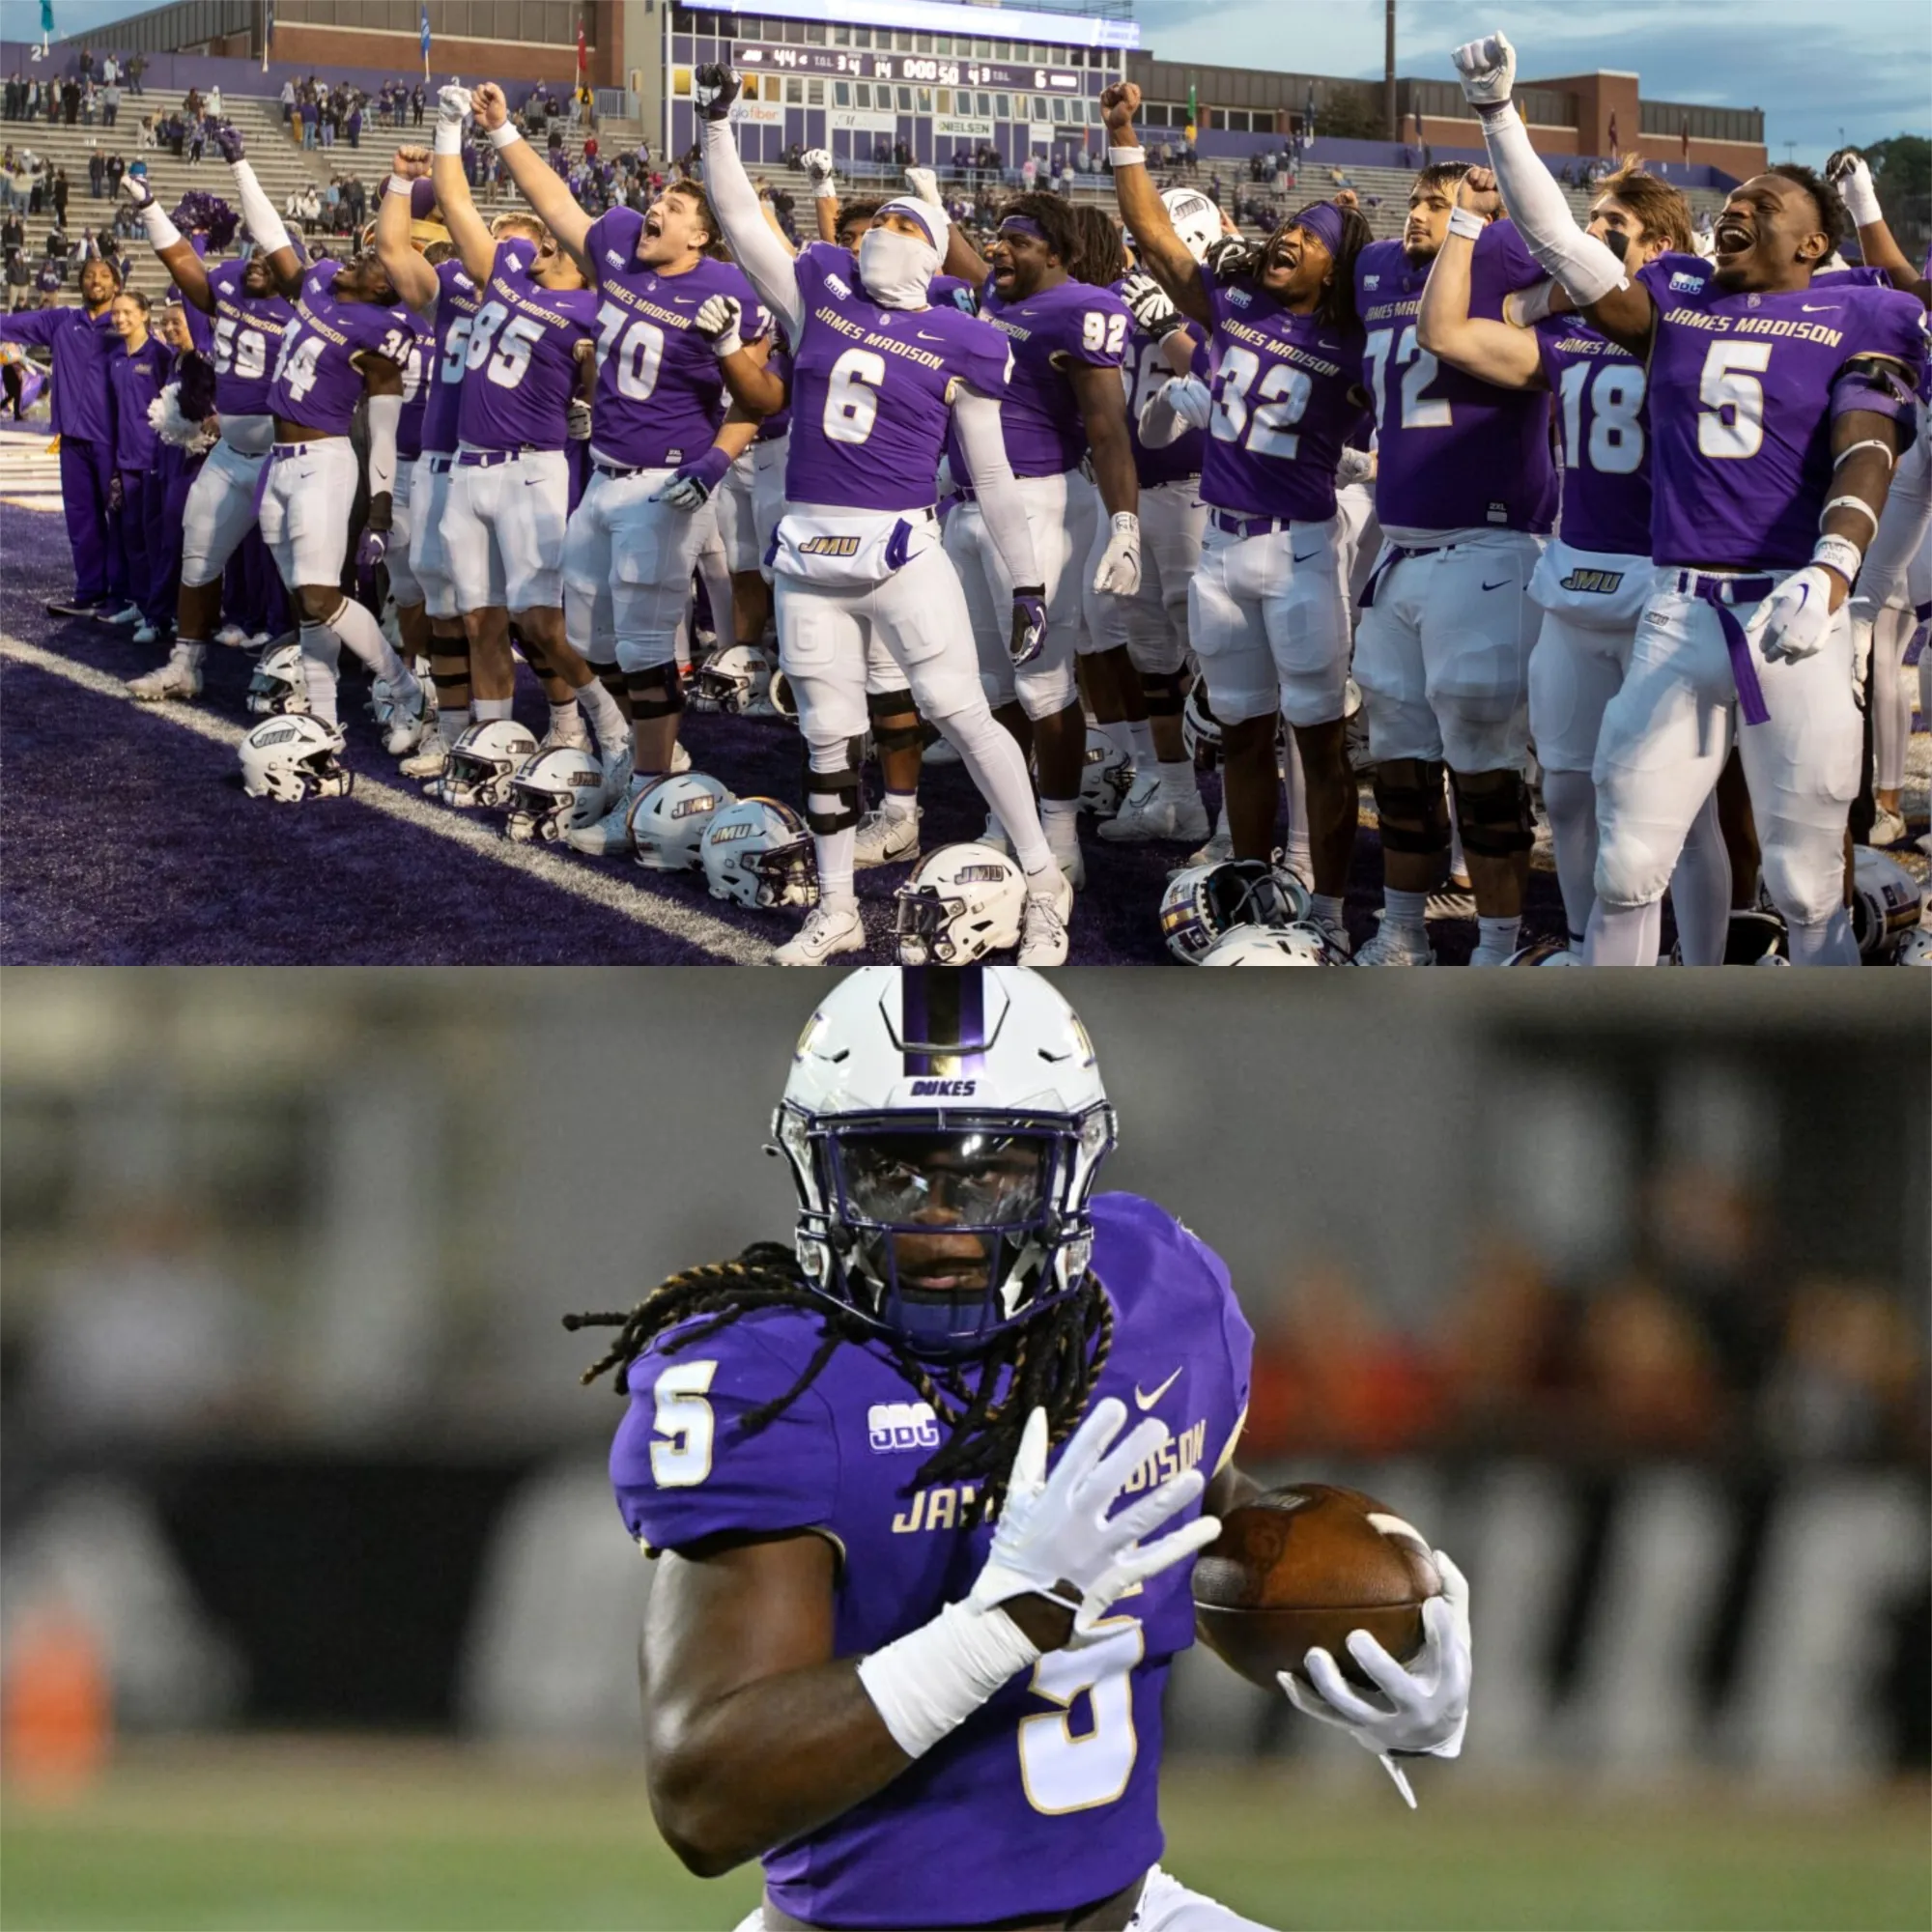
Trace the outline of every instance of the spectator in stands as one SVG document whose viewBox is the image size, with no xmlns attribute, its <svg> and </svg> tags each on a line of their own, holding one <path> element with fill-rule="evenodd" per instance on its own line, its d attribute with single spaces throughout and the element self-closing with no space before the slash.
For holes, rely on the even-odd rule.
<svg viewBox="0 0 1932 1932">
<path fill-rule="evenodd" d="M 1218 210 L 1222 205 L 1222 185 L 1218 170 L 1214 170 L 1210 174 L 1208 191 L 1208 197 Z"/>
<path fill-rule="evenodd" d="M 122 90 L 117 81 L 108 81 L 101 90 L 101 123 L 103 127 L 115 127 L 118 122 L 118 114 L 122 97 Z"/>
<path fill-rule="evenodd" d="M 43 246 L 43 260 L 63 270 L 69 258 L 71 244 L 61 222 L 57 219 L 49 226 Z"/>
<path fill-rule="evenodd" d="M 14 313 L 22 312 L 28 305 L 28 295 L 31 279 L 23 249 L 17 246 L 6 251 L 5 280 L 9 293 L 9 311 Z"/>
<path fill-rule="evenodd" d="M 4 216 L 0 216 L 0 257 L 21 250 L 25 247 L 25 227 L 18 213 L 10 208 Z"/>
<path fill-rule="evenodd" d="M 90 199 L 101 199 L 104 189 L 105 168 L 105 156 L 98 142 L 89 155 L 87 164 Z"/>
<path fill-rule="evenodd" d="M 136 51 L 128 62 L 126 70 L 130 92 L 137 97 L 144 94 L 143 80 L 147 66 L 146 54 Z"/>
<path fill-rule="evenodd" d="M 117 56 L 110 52 L 103 56 L 100 65 L 99 77 L 103 84 L 111 84 L 119 81 L 121 71 Z"/>
<path fill-rule="evenodd" d="M 196 119 L 189 124 L 186 132 L 186 160 L 191 165 L 199 165 L 204 156 L 206 147 L 208 123 L 204 120 Z"/>
<path fill-rule="evenodd" d="M 182 111 L 189 121 L 198 120 L 206 110 L 204 98 L 198 88 L 191 86 L 185 98 Z"/>
<path fill-rule="evenodd" d="M 204 108 L 205 115 L 218 122 L 222 119 L 224 113 L 222 92 L 218 82 L 212 84 Z"/>
<path fill-rule="evenodd" d="M 425 91 L 421 82 L 416 82 L 412 87 L 411 93 L 411 104 L 412 126 L 421 126 L 423 121 L 425 100 Z"/>
<path fill-rule="evenodd" d="M 362 125 L 364 97 L 358 91 L 344 125 L 349 146 L 353 149 L 359 149 L 359 136 Z"/>
<path fill-rule="evenodd" d="M 0 90 L 0 117 L 10 122 L 21 118 L 24 106 L 25 83 L 20 71 L 16 68 L 5 81 L 4 90 Z"/>
<path fill-rule="evenodd" d="M 137 153 L 150 152 L 156 150 L 156 144 L 155 118 L 152 114 L 141 118 L 136 128 L 136 139 Z"/>
<path fill-rule="evenodd" d="M 70 186 L 64 168 L 56 168 L 51 188 L 51 196 L 56 221 L 64 226 L 67 221 Z"/>
<path fill-rule="evenodd" d="M 71 128 L 76 124 L 81 103 L 82 90 L 78 80 L 71 78 L 62 85 L 61 99 L 63 118 L 66 125 Z"/>
<path fill-rule="evenodd" d="M 305 91 L 300 103 L 302 145 L 304 149 L 313 150 L 318 146 L 319 109 L 314 96 Z"/>
</svg>

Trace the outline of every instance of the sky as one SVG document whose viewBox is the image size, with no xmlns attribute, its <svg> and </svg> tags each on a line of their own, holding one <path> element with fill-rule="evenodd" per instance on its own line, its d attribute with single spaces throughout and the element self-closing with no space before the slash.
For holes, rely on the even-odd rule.
<svg viewBox="0 0 1932 1932">
<path fill-rule="evenodd" d="M 1453 45 L 1500 27 L 1518 47 L 1521 73 L 1530 78 L 1606 68 L 1639 71 L 1649 98 L 1764 108 L 1770 154 L 1818 163 L 1843 138 L 1859 144 L 1904 132 L 1932 133 L 1932 6 L 1925 0 L 1871 0 L 1828 8 L 1821 0 L 1616 0 L 1613 6 L 1591 6 L 1576 0 L 1399 0 L 1398 67 L 1401 74 L 1453 77 L 1448 57 Z M 1382 71 L 1383 0 L 1135 0 L 1143 44 L 1161 58 L 1378 78 Z M 143 9 L 125 0 L 55 0 L 56 26 L 63 34 L 87 31 Z M 37 0 L 0 0 L 8 36 L 30 37 L 38 26 Z"/>
</svg>

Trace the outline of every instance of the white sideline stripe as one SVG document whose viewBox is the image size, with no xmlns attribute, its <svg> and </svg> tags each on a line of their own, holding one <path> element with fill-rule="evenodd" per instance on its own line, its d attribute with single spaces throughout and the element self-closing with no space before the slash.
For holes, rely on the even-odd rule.
<svg viewBox="0 0 1932 1932">
<path fill-rule="evenodd" d="M 63 498 L 58 495 L 0 495 L 0 503 L 22 510 L 43 513 L 59 512 L 64 507 Z"/>
<path fill-rule="evenodd" d="M 642 890 L 620 885 L 603 872 L 563 861 L 537 847 L 522 845 L 498 837 L 459 813 L 436 807 L 358 772 L 348 800 L 434 835 L 650 929 L 693 945 L 735 964 L 768 964 L 771 947 L 708 915 L 657 899 Z M 127 702 L 142 714 L 234 749 L 246 734 L 242 728 L 193 706 L 175 702 L 146 705 L 132 698 L 121 679 L 0 632 L 0 656 L 46 671 L 91 692 Z"/>
</svg>

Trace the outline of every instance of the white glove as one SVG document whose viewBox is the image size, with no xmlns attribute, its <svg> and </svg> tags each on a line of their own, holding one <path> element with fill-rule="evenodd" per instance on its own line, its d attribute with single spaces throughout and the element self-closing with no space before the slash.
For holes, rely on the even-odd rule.
<svg viewBox="0 0 1932 1932">
<path fill-rule="evenodd" d="M 1206 1515 L 1143 1548 L 1138 1540 L 1198 1498 L 1206 1485 L 1199 1467 L 1183 1470 L 1109 1520 L 1106 1513 L 1133 1473 L 1170 1439 L 1166 1423 L 1150 1417 L 1108 1454 L 1126 1417 L 1125 1405 L 1111 1397 L 1098 1402 L 1066 1445 L 1050 1476 L 1047 1472 L 1049 1427 L 1045 1410 L 1037 1406 L 1028 1416 L 988 1557 L 966 1602 L 981 1612 L 1020 1595 L 1038 1594 L 1075 1609 L 1074 1636 L 1084 1635 L 1129 1587 L 1187 1558 L 1219 1535 L 1219 1520 Z M 1067 1586 L 1079 1594 L 1069 1603 Z"/>
<path fill-rule="evenodd" d="M 471 95 L 469 90 L 459 85 L 449 84 L 440 90 L 438 100 L 438 117 L 440 124 L 460 127 L 471 111 Z"/>
<path fill-rule="evenodd" d="M 1336 471 L 1337 487 L 1345 487 L 1373 480 L 1377 473 L 1377 459 L 1374 450 L 1357 449 L 1351 445 L 1345 445 L 1341 453 Z"/>
<path fill-rule="evenodd" d="M 1157 342 L 1184 323 L 1170 296 L 1151 274 L 1137 270 L 1125 277 L 1121 288 L 1122 298 L 1139 327 Z"/>
<path fill-rule="evenodd" d="M 1853 690 L 1861 709 L 1865 704 L 1867 686 L 1866 680 L 1873 649 L 1877 610 L 1868 597 L 1859 596 L 1851 600 L 1846 608 L 1850 618 L 1853 646 Z"/>
<path fill-rule="evenodd" d="M 835 162 L 831 152 L 821 149 L 812 149 L 802 153 L 799 163 L 807 175 L 815 196 L 821 198 L 836 198 Z"/>
<path fill-rule="evenodd" d="M 129 172 L 123 175 L 119 190 L 128 196 L 135 212 L 143 212 L 155 202 L 156 198 L 146 177 Z"/>
<path fill-rule="evenodd" d="M 592 409 L 590 404 L 581 398 L 574 397 L 567 406 L 567 436 L 569 440 L 582 441 L 588 440 L 592 433 Z"/>
<path fill-rule="evenodd" d="M 1141 581 L 1140 527 L 1138 516 L 1131 511 L 1114 514 L 1108 545 L 1095 572 L 1093 586 L 1095 592 L 1122 597 L 1132 597 L 1138 592 Z"/>
<path fill-rule="evenodd" d="M 1833 156 L 1827 165 L 1828 178 L 1838 187 L 1855 226 L 1861 229 L 1882 223 L 1884 217 L 1868 164 L 1857 150 L 1846 149 Z"/>
<path fill-rule="evenodd" d="M 921 166 L 908 166 L 905 171 L 904 178 L 907 185 L 916 197 L 934 207 L 943 207 L 937 186 L 936 174 L 932 168 Z"/>
<path fill-rule="evenodd" d="M 1805 659 L 1819 651 L 1832 621 L 1831 580 L 1823 568 L 1814 564 L 1798 570 L 1778 582 L 1745 626 L 1747 639 L 1766 663 Z"/>
<path fill-rule="evenodd" d="M 1466 99 L 1478 110 L 1499 108 L 1509 103 L 1516 71 L 1516 51 L 1501 32 L 1457 47 L 1451 59 L 1459 73 Z"/>
<path fill-rule="evenodd" d="M 1342 1729 L 1380 1759 L 1412 1809 L 1415 1798 L 1392 1753 L 1458 1756 L 1465 1731 L 1471 1670 L 1469 1594 L 1466 1579 L 1443 1551 L 1433 1554 L 1443 1583 L 1442 1594 L 1422 1605 L 1425 1644 L 1406 1668 L 1367 1631 L 1351 1631 L 1346 1642 L 1354 1661 L 1381 1690 L 1387 1703 L 1378 1703 L 1349 1685 L 1332 1657 L 1322 1648 L 1310 1649 L 1304 1661 L 1314 1690 L 1286 1671 L 1277 1675 L 1291 1702 L 1301 1714 Z"/>
<path fill-rule="evenodd" d="M 743 309 L 739 299 L 727 295 L 714 294 L 705 300 L 695 316 L 695 327 L 720 359 L 742 349 L 741 329 Z"/>
<path fill-rule="evenodd" d="M 1211 416 L 1213 404 L 1211 389 L 1204 379 L 1190 375 L 1172 380 L 1161 392 L 1175 415 L 1192 429 L 1206 429 Z"/>
</svg>

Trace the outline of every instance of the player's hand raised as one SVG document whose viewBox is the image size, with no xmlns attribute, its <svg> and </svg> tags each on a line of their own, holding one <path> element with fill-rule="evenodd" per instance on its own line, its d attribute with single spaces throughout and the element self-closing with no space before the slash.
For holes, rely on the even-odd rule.
<svg viewBox="0 0 1932 1932">
<path fill-rule="evenodd" d="M 917 198 L 934 207 L 943 206 L 938 188 L 936 171 L 928 166 L 907 166 L 904 172 L 905 185 Z"/>
<path fill-rule="evenodd" d="M 120 185 L 121 192 L 128 196 L 132 207 L 139 213 L 155 203 L 156 197 L 146 177 L 129 172 L 123 176 Z"/>
<path fill-rule="evenodd" d="M 1513 47 L 1501 31 L 1459 47 L 1451 54 L 1466 99 L 1479 112 L 1499 110 L 1510 102 L 1516 70 L 1516 55 Z"/>
<path fill-rule="evenodd" d="M 1265 252 L 1262 247 L 1235 234 L 1225 236 L 1208 246 L 1205 258 L 1206 264 L 1212 271 L 1218 283 L 1258 274 Z"/>
<path fill-rule="evenodd" d="M 505 125 L 509 118 L 508 100 L 503 89 L 494 82 L 485 82 L 478 85 L 471 93 L 471 110 L 479 127 L 488 131 Z"/>
<path fill-rule="evenodd" d="M 705 300 L 695 315 L 694 326 L 721 360 L 743 347 L 741 334 L 743 307 L 738 298 L 715 293 Z"/>
<path fill-rule="evenodd" d="M 1861 229 L 1877 225 L 1884 217 L 1869 166 L 1862 155 L 1856 148 L 1845 148 L 1834 152 L 1827 160 L 1826 178 L 1838 187 L 1855 226 Z"/>
<path fill-rule="evenodd" d="M 1122 285 L 1121 295 L 1138 326 L 1157 343 L 1185 325 L 1174 301 L 1152 275 L 1142 270 L 1127 274 Z"/>
<path fill-rule="evenodd" d="M 1133 133 L 1133 122 L 1142 102 L 1142 90 L 1132 81 L 1122 81 L 1103 90 L 1099 101 L 1112 145 L 1121 146 L 1133 145 L 1125 138 Z"/>
<path fill-rule="evenodd" d="M 459 128 L 471 111 L 472 98 L 470 90 L 453 83 L 441 87 L 438 97 L 438 117 L 440 125 Z"/>
<path fill-rule="evenodd" d="M 1471 167 L 1458 185 L 1456 205 L 1487 220 L 1493 219 L 1502 213 L 1501 198 L 1494 174 L 1487 167 Z"/>
<path fill-rule="evenodd" d="M 1191 1556 L 1219 1535 L 1219 1520 L 1205 1516 L 1147 1546 L 1139 1542 L 1201 1496 L 1206 1479 L 1198 1466 L 1175 1475 L 1114 1515 L 1108 1515 L 1129 1480 L 1171 1439 L 1167 1424 L 1150 1416 L 1115 1446 L 1127 1413 L 1124 1404 L 1111 1396 L 1094 1405 L 1048 1473 L 1049 1427 L 1045 1409 L 1037 1406 L 1029 1415 L 1011 1470 L 988 1557 L 967 1600 L 981 1611 L 1031 1595 L 1075 1609 L 1072 1634 L 1084 1636 L 1126 1589 Z"/>
<path fill-rule="evenodd" d="M 1022 668 L 1037 657 L 1043 647 L 1047 619 L 1044 585 L 1017 587 L 1013 592 L 1009 647 L 1010 659 L 1015 668 Z"/>
<path fill-rule="evenodd" d="M 696 69 L 693 81 L 693 100 L 697 113 L 704 120 L 715 122 L 728 120 L 730 107 L 738 97 L 741 84 L 740 76 L 728 67 L 719 63 L 705 63 Z"/>
<path fill-rule="evenodd" d="M 245 158 L 245 141 L 239 128 L 228 123 L 223 123 L 217 128 L 215 134 L 215 144 L 224 160 L 233 164 Z"/>
<path fill-rule="evenodd" d="M 835 161 L 831 152 L 821 149 L 810 149 L 800 155 L 800 165 L 806 174 L 815 195 L 829 195 L 834 193 Z"/>
<path fill-rule="evenodd" d="M 406 146 L 397 148 L 392 158 L 392 174 L 398 178 L 412 180 L 428 178 L 432 168 L 432 156 L 428 149 L 415 146 Z"/>
</svg>

